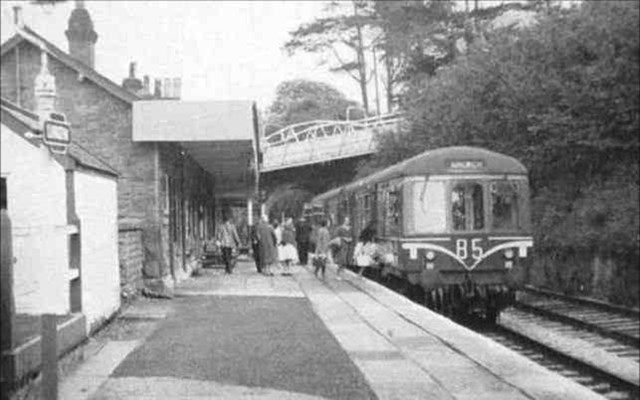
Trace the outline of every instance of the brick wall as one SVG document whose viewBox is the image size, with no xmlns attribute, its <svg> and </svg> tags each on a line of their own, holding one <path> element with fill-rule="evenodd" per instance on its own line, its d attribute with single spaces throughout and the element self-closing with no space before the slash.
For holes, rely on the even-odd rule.
<svg viewBox="0 0 640 400">
<path fill-rule="evenodd" d="M 142 240 L 142 229 L 141 225 L 133 223 L 124 223 L 119 225 L 118 238 L 118 248 L 120 268 L 121 283 L 121 293 L 125 298 L 133 296 L 143 285 L 142 275 L 144 256 L 144 248 Z"/>
<path fill-rule="evenodd" d="M 119 171 L 118 188 L 118 220 L 140 224 L 145 231 L 143 239 L 147 248 L 145 263 L 161 266 L 157 269 L 159 274 L 168 274 L 168 268 L 163 263 L 158 241 L 157 204 L 155 196 L 155 159 L 156 151 L 153 143 L 132 143 L 132 108 L 130 104 L 118 98 L 53 58 L 49 57 L 49 71 L 55 76 L 57 93 L 56 109 L 64 113 L 71 125 L 72 133 L 72 140 Z M 28 43 L 24 42 L 19 45 L 19 67 L 20 83 L 16 79 L 16 59 L 14 50 L 2 56 L 1 67 L 2 96 L 12 101 L 17 102 L 17 87 L 20 86 L 20 105 L 29 110 L 35 110 L 34 87 L 34 80 L 40 69 L 40 50 Z M 136 282 L 127 282 L 128 276 L 122 276 L 126 283 L 135 286 Z"/>
<path fill-rule="evenodd" d="M 141 270 L 142 278 L 161 279 L 169 275 L 172 257 L 174 269 L 184 268 L 183 255 L 186 259 L 195 257 L 201 249 L 203 239 L 191 229 L 185 229 L 185 246 L 182 250 L 182 240 L 175 240 L 171 244 L 169 211 L 166 203 L 166 174 L 180 190 L 181 206 L 200 204 L 214 208 L 213 178 L 187 155 L 180 155 L 180 146 L 176 144 L 132 143 L 132 106 L 103 89 L 53 58 L 49 56 L 49 71 L 55 76 L 57 92 L 56 109 L 64 113 L 71 124 L 73 140 L 109 164 L 119 172 L 118 187 L 118 216 L 120 225 L 137 224 L 140 228 L 139 235 L 143 243 L 142 256 L 142 267 L 127 260 L 126 252 L 121 252 L 121 277 L 125 287 L 138 287 L 140 276 L 133 270 Z M 21 106 L 31 110 L 35 109 L 33 84 L 40 69 L 40 50 L 28 43 L 19 44 L 20 52 L 20 83 L 16 82 L 16 65 L 15 52 L 11 51 L 1 58 L 2 96 L 12 101 L 17 101 L 16 87 L 21 86 Z M 191 206 L 191 217 L 199 217 Z M 156 164 L 160 168 L 156 175 Z"/>
</svg>

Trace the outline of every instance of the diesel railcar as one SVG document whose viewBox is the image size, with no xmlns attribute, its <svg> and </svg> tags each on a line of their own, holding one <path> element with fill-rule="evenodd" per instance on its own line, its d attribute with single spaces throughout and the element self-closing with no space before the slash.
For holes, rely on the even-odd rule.
<svg viewBox="0 0 640 400">
<path fill-rule="evenodd" d="M 380 253 L 378 269 L 372 274 L 385 281 L 412 298 L 440 312 L 452 315 L 466 315 L 470 313 L 482 313 L 486 318 L 494 320 L 502 309 L 513 302 L 516 290 L 527 278 L 533 241 L 531 232 L 528 173 L 524 165 L 514 158 L 488 150 L 472 147 L 448 147 L 425 152 L 344 186 L 319 195 L 310 202 L 314 208 L 323 210 L 325 216 L 334 227 L 348 217 L 352 223 L 354 240 L 365 227 L 374 227 Z"/>
</svg>

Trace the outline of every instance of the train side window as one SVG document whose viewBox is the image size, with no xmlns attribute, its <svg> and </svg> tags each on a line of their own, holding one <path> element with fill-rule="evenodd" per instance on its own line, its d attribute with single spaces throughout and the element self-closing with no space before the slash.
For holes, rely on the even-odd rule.
<svg viewBox="0 0 640 400">
<path fill-rule="evenodd" d="M 492 229 L 501 230 L 518 229 L 518 189 L 516 183 L 504 182 L 493 182 L 490 187 L 491 191 Z"/>
<path fill-rule="evenodd" d="M 385 191 L 385 218 L 384 216 L 385 225 L 384 227 L 386 235 L 395 235 L 399 234 L 401 211 L 401 202 L 400 191 L 397 190 Z"/>
<path fill-rule="evenodd" d="M 373 201 L 371 192 L 370 193 L 362 194 L 357 198 L 357 217 L 358 219 L 356 228 L 359 232 L 366 227 L 371 220 L 372 216 L 372 209 Z"/>
<path fill-rule="evenodd" d="M 482 186 L 478 183 L 458 183 L 453 188 L 451 192 L 451 209 L 452 227 L 454 231 L 461 231 L 482 230 L 484 227 L 484 213 L 483 190 Z"/>
</svg>

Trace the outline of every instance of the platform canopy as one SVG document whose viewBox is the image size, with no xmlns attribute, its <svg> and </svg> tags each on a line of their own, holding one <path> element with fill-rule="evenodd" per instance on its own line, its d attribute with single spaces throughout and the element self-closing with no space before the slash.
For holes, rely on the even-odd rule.
<svg viewBox="0 0 640 400">
<path fill-rule="evenodd" d="M 253 101 L 191 101 L 169 100 L 134 101 L 133 108 L 133 142 L 168 142 L 179 143 L 194 160 L 215 177 L 218 195 L 222 198 L 237 199 L 245 198 L 255 190 L 256 172 L 255 166 L 258 131 L 257 111 Z"/>
</svg>

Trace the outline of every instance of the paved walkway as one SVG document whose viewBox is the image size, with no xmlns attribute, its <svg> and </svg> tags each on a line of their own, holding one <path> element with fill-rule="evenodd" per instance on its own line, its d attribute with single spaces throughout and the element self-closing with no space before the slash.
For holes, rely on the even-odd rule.
<svg viewBox="0 0 640 400">
<path fill-rule="evenodd" d="M 598 395 L 577 384 L 551 372 L 497 344 L 401 297 L 389 290 L 346 271 L 344 280 L 336 280 L 333 269 L 329 269 L 325 283 L 304 268 L 296 267 L 292 276 L 265 277 L 257 274 L 252 263 L 240 262 L 234 275 L 223 275 L 220 270 L 205 270 L 205 275 L 189 279 L 178 286 L 174 300 L 140 301 L 126 311 L 115 323 L 99 351 L 61 385 L 60 399 L 398 399 L 602 399 Z"/>
</svg>

